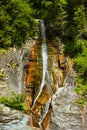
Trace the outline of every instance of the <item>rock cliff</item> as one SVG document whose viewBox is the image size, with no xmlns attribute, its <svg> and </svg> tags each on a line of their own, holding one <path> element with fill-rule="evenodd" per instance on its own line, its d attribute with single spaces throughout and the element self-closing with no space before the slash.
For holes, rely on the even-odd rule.
<svg viewBox="0 0 87 130">
<path fill-rule="evenodd" d="M 49 130 L 87 130 L 87 107 L 85 106 L 84 105 L 82 109 L 77 103 L 76 105 L 76 100 L 78 99 L 78 95 L 75 93 L 76 81 L 76 74 L 73 68 L 73 62 L 69 57 L 64 55 L 62 51 L 62 45 L 60 40 L 52 41 L 54 42 L 47 41 L 48 66 L 48 68 L 49 76 L 46 76 L 45 81 L 44 87 L 41 92 L 39 96 L 38 96 L 42 79 L 43 71 L 41 51 L 41 38 L 39 41 L 29 40 L 24 47 L 19 49 L 15 49 L 15 48 L 8 51 L 3 55 L 1 55 L 0 60 L 0 73 L 5 75 L 0 79 L 0 95 L 3 96 L 8 96 L 12 95 L 13 92 L 20 93 L 22 92 L 25 93 L 26 97 L 25 103 L 27 107 L 27 112 L 26 112 L 30 117 L 28 121 L 28 125 L 34 127 L 38 129 Z M 36 102 L 35 100 L 38 95 Z M 26 130 L 27 130 L 27 125 L 25 129 Z M 11 130 L 16 130 L 12 128 Z M 2 130 L 4 127 L 0 129 Z"/>
<path fill-rule="evenodd" d="M 87 109 L 85 105 L 83 109 L 81 109 L 76 103 L 77 98 L 78 100 L 78 96 L 75 92 L 76 82 L 76 74 L 73 68 L 73 62 L 68 56 L 64 56 L 64 55 L 62 52 L 62 45 L 60 41 L 58 40 L 59 41 L 51 42 L 47 41 L 48 53 L 49 59 L 48 64 L 49 72 L 51 76 L 52 87 L 48 80 L 45 81 L 47 81 L 42 92 L 33 108 L 32 105 L 32 103 L 35 97 L 34 98 L 30 96 L 29 99 L 31 99 L 30 107 L 29 105 L 28 108 L 28 113 L 32 114 L 33 125 L 39 127 L 41 125 L 44 130 L 49 130 L 47 129 L 54 130 L 52 129 L 59 130 L 81 130 L 85 130 L 87 129 L 86 122 L 87 119 L 86 118 L 87 114 L 86 111 Z M 40 81 L 40 83 L 32 87 L 33 91 L 34 92 L 38 92 L 36 91 L 40 89 L 37 86 L 40 86 L 41 81 L 41 77 L 37 78 L 33 79 L 33 83 L 32 84 L 37 82 Z M 37 73 L 42 74 L 41 70 L 37 69 L 39 68 L 36 66 L 37 68 L 30 73 L 29 72 L 30 76 L 32 72 L 33 75 L 33 71 L 35 72 L 36 76 L 37 77 L 38 77 L 38 74 Z M 41 45 L 39 43 L 38 46 L 35 52 L 32 53 L 35 55 L 39 53 L 40 54 L 38 47 Z M 33 62 L 34 64 L 38 64 L 40 68 L 41 69 L 41 63 L 38 62 L 38 60 L 36 60 L 34 59 L 35 62 Z M 39 54 L 35 57 L 40 60 L 39 61 L 41 61 L 41 58 Z M 28 91 L 28 96 L 31 95 L 30 91 L 29 93 Z M 47 108 L 46 104 L 50 104 L 49 105 Z M 27 87 L 31 89 L 31 87 L 29 86 Z M 39 122 L 42 123 L 39 125 L 38 121 Z M 29 80 L 27 80 L 28 82 L 29 84 Z M 30 83 L 31 85 L 31 81 L 32 81 L 31 79 Z M 38 72 L 36 72 L 37 70 L 39 71 Z M 34 48 L 36 46 L 35 44 Z M 28 74 L 27 77 L 28 79 Z M 36 89 L 35 86 L 37 87 Z"/>
</svg>

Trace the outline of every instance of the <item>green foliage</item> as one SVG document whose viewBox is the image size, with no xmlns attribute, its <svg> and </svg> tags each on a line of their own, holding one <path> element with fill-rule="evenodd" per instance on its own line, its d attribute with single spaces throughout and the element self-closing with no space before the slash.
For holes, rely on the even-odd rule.
<svg viewBox="0 0 87 130">
<path fill-rule="evenodd" d="M 83 78 L 80 76 L 79 75 L 76 79 L 77 82 L 79 83 L 83 83 Z"/>
<path fill-rule="evenodd" d="M 78 0 L 69 1 L 71 0 L 66 0 L 67 2 L 67 4 L 65 8 L 67 16 L 66 19 L 67 23 L 66 21 L 66 28 L 65 35 L 66 39 L 70 40 L 74 40 L 75 39 L 81 35 L 82 31 L 85 27 L 87 21 L 86 20 L 85 10 L 84 7 L 85 9 L 84 4 L 84 3 L 76 1 Z"/>
<path fill-rule="evenodd" d="M 83 94 L 82 95 L 87 103 L 87 84 L 86 84 L 82 86 Z"/>
<path fill-rule="evenodd" d="M 79 39 L 78 39 L 71 41 L 72 42 L 68 41 L 67 40 L 67 44 L 66 42 L 64 48 L 64 53 L 65 53 L 71 56 L 71 58 L 72 56 L 75 63 L 75 67 L 77 72 L 78 72 L 78 76 L 76 80 L 77 82 L 77 86 L 75 90 L 76 90 L 76 92 L 79 96 L 78 100 L 76 102 L 80 105 L 82 106 L 83 105 L 86 103 L 87 103 L 87 40 Z"/>
<path fill-rule="evenodd" d="M 74 21 L 77 27 L 78 31 L 82 31 L 80 30 L 83 29 L 86 24 L 86 19 L 84 10 L 84 6 L 82 5 L 78 6 L 78 4 L 75 8 L 74 17 Z"/>
<path fill-rule="evenodd" d="M 87 102 L 87 78 L 86 80 L 83 74 L 82 76 L 82 72 L 81 75 L 80 73 L 76 80 L 77 82 L 77 86 L 75 90 L 76 92 L 79 96 L 78 100 L 75 102 L 77 103 L 81 106 L 85 105 Z"/>
<path fill-rule="evenodd" d="M 69 55 L 70 57 L 74 57 L 80 53 L 82 52 L 82 46 L 81 42 L 78 42 L 78 39 L 74 39 L 76 40 L 72 40 L 70 41 L 68 40 L 66 41 L 63 49 L 64 49 L 64 53 Z"/>
<path fill-rule="evenodd" d="M 81 83 L 79 87 L 78 85 L 75 90 L 76 90 L 76 92 L 79 96 L 78 100 L 76 100 L 77 103 L 81 105 L 81 106 L 86 104 L 87 102 L 87 84 L 82 85 Z"/>
<path fill-rule="evenodd" d="M 44 19 L 46 21 L 47 33 L 48 38 L 53 38 L 57 36 L 61 36 L 59 37 L 63 39 L 63 40 L 68 39 L 70 41 L 75 39 L 81 35 L 81 34 L 83 31 L 83 30 L 86 26 L 87 19 L 86 18 L 86 13 L 85 9 L 86 11 L 85 1 L 81 1 L 75 0 L 71 1 L 71 0 L 40 0 L 34 1 L 36 0 L 27 0 L 31 3 L 32 7 L 35 11 L 35 17 L 40 19 Z M 50 35 L 48 34 L 49 32 L 50 34 Z"/>
<path fill-rule="evenodd" d="M 83 73 L 87 72 L 87 41 L 85 40 L 79 40 L 78 42 L 81 44 L 82 48 L 82 52 L 78 54 L 74 60 L 76 65 L 76 68 L 78 72 Z"/>
<path fill-rule="evenodd" d="M 31 37 L 35 37 L 34 36 L 36 32 L 36 24 L 34 19 L 43 19 L 47 22 L 45 24 L 47 28 L 47 37 L 50 38 L 51 36 L 51 39 L 56 37 L 57 36 L 58 36 L 64 40 L 66 39 L 69 42 L 73 40 L 74 40 L 80 36 L 81 36 L 84 31 L 82 30 L 87 30 L 86 27 L 86 21 L 87 23 L 86 14 L 86 5 L 84 0 L 83 1 L 73 0 L 74 1 L 66 0 L 36 0 L 24 0 L 26 1 L 20 0 L 12 0 L 8 1 L 8 0 L 5 1 L 1 0 L 0 3 L 0 34 L 1 42 L 0 46 L 3 47 L 5 47 L 17 45 L 19 46 L 23 44 L 27 38 Z M 86 33 L 83 34 L 86 35 Z"/>
<path fill-rule="evenodd" d="M 86 102 L 86 101 L 82 99 L 78 99 L 77 101 L 76 99 L 76 103 L 81 107 L 83 107 L 84 104 L 85 106 Z"/>
<path fill-rule="evenodd" d="M 77 94 L 82 95 L 83 93 L 81 87 L 78 87 L 74 90 L 76 90 Z"/>
<path fill-rule="evenodd" d="M 87 72 L 87 57 L 81 56 L 82 55 L 78 56 L 79 57 L 75 59 L 76 67 L 76 69 L 80 72 L 84 73 Z"/>
<path fill-rule="evenodd" d="M 11 108 L 19 110 L 24 111 L 26 110 L 26 106 L 24 104 L 25 96 L 22 94 L 14 94 L 14 96 L 12 97 L 0 97 L 0 103 L 2 103 Z"/>
<path fill-rule="evenodd" d="M 20 0 L 9 0 L 11 1 L 6 0 L 5 2 L 2 0 L 0 2 L 0 36 L 1 40 L 0 43 L 0 47 L 7 47 L 12 46 L 16 45 L 14 46 L 19 46 L 23 44 L 24 42 L 25 44 L 25 40 L 31 36 L 33 36 L 35 31 L 35 20 L 33 19 L 33 15 L 34 11 L 33 10 L 28 3 L 22 0 L 18 1 Z"/>
</svg>

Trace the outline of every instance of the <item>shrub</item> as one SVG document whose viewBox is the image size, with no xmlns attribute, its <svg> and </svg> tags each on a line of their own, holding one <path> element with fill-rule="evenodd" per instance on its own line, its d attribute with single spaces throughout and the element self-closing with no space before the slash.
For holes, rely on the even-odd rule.
<svg viewBox="0 0 87 130">
<path fill-rule="evenodd" d="M 75 102 L 82 106 L 83 104 L 84 106 L 87 102 L 87 84 L 85 83 L 84 85 L 82 84 L 81 83 L 80 81 L 80 85 L 77 86 L 75 90 L 76 92 L 79 96 L 78 100 Z"/>
<path fill-rule="evenodd" d="M 69 55 L 69 56 L 74 58 L 76 56 L 80 53 L 82 52 L 82 44 L 80 42 L 79 43 L 77 39 L 74 40 L 65 42 L 65 45 L 63 49 L 64 49 L 64 53 Z"/>
<path fill-rule="evenodd" d="M 83 83 L 83 77 L 79 76 L 78 76 L 76 80 L 78 83 Z"/>
<path fill-rule="evenodd" d="M 74 60 L 74 61 L 76 65 L 76 70 L 81 73 L 83 73 L 87 72 L 87 40 L 81 40 L 77 41 L 82 45 L 82 52 L 77 55 Z"/>
<path fill-rule="evenodd" d="M 83 73 L 87 72 L 87 57 L 79 56 L 78 58 L 74 60 L 76 64 L 76 67 L 77 71 Z"/>
<path fill-rule="evenodd" d="M 81 87 L 76 87 L 76 89 L 75 89 L 78 95 L 82 95 L 83 93 Z"/>
<path fill-rule="evenodd" d="M 14 96 L 12 97 L 0 97 L 0 103 L 2 103 L 7 106 L 11 108 L 19 110 L 24 111 L 26 110 L 26 106 L 24 104 L 25 96 L 22 94 L 14 94 Z"/>
<path fill-rule="evenodd" d="M 78 99 L 77 101 L 76 99 L 76 103 L 81 107 L 83 107 L 84 104 L 85 106 L 86 101 L 82 99 Z"/>
</svg>

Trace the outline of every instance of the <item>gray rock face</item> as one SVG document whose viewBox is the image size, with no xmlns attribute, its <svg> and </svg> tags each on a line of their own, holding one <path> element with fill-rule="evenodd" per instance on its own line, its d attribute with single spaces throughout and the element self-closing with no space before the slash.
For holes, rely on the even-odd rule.
<svg viewBox="0 0 87 130">
<path fill-rule="evenodd" d="M 75 102 L 77 99 L 78 98 L 75 92 L 75 80 L 73 76 L 75 75 L 70 75 L 74 72 L 68 74 L 65 80 L 64 86 L 60 88 L 59 87 L 55 94 L 52 98 L 52 104 L 51 102 L 52 107 L 52 111 L 50 125 L 50 130 L 87 130 L 87 109 L 86 105 L 81 111 L 81 109 Z"/>
<path fill-rule="evenodd" d="M 0 105 L 0 130 L 18 130 L 24 127 L 27 128 L 25 130 L 29 129 L 28 128 L 28 126 L 26 124 L 29 119 L 29 117 L 27 115 L 23 114 L 20 112 L 16 110 L 13 110 L 1 104 Z"/>
<path fill-rule="evenodd" d="M 6 52 L 2 55 L 0 57 L 0 97 L 7 96 L 7 97 L 11 97 L 13 93 L 22 93 L 24 89 L 24 80 L 27 69 L 27 66 L 29 62 L 30 48 L 33 44 L 34 44 L 32 40 L 27 43 L 26 44 L 23 48 L 17 49 L 19 48 L 12 48 Z M 30 116 L 27 115 L 20 112 L 16 110 L 11 109 L 1 104 L 0 105 L 0 130 L 40 130 L 40 129 L 35 127 L 31 127 L 27 124 L 28 120 L 29 122 Z"/>
<path fill-rule="evenodd" d="M 19 93 L 23 92 L 24 82 L 24 76 L 26 72 L 28 61 L 29 63 L 29 46 L 31 45 L 27 44 L 22 48 L 22 46 L 20 49 L 16 48 L 12 48 L 10 49 L 4 54 L 0 56 L 0 96 L 8 96 L 12 95 L 13 91 L 15 93 Z"/>
<path fill-rule="evenodd" d="M 1 104 L 0 105 L 0 130 L 39 130 L 39 129 L 28 126 L 27 123 L 28 122 L 30 117 L 27 115 L 20 112 L 16 110 L 13 110 Z"/>
</svg>

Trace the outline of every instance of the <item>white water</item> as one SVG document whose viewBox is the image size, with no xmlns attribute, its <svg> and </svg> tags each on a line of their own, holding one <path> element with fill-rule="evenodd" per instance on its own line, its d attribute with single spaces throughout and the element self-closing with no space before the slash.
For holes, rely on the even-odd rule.
<svg viewBox="0 0 87 130">
<path fill-rule="evenodd" d="M 40 128 L 42 128 L 42 123 L 48 112 L 50 105 L 51 101 L 51 97 L 46 104 L 45 104 L 42 115 L 39 122 Z"/>
<path fill-rule="evenodd" d="M 45 84 L 45 82 L 46 76 L 48 72 L 47 69 L 48 61 L 47 48 L 46 43 L 43 43 L 41 47 L 42 51 L 42 57 L 43 71 L 42 82 L 41 83 L 39 92 L 33 103 L 33 107 L 34 106 L 41 93 L 43 88 Z"/>
<path fill-rule="evenodd" d="M 48 64 L 48 60 L 47 47 L 45 37 L 46 37 L 45 34 L 45 29 L 44 22 L 45 21 L 41 20 L 41 36 L 43 41 L 42 42 L 41 49 L 42 53 L 41 51 L 42 58 L 43 72 L 42 70 L 43 75 L 42 76 L 42 80 L 39 90 L 39 92 L 33 103 L 33 104 L 32 108 L 34 106 L 41 93 L 46 82 L 45 83 L 46 77 L 48 74 L 48 68 L 47 70 L 48 66 L 47 68 Z"/>
<path fill-rule="evenodd" d="M 33 103 L 32 107 L 34 107 L 34 106 L 38 99 L 41 94 L 41 93 L 43 90 L 43 89 L 47 82 L 49 82 L 51 85 L 50 81 L 51 81 L 49 77 L 48 66 L 48 61 L 47 46 L 46 42 L 45 29 L 44 22 L 45 21 L 41 20 L 41 31 L 42 43 L 41 48 L 42 62 L 43 69 L 42 70 L 42 79 L 38 94 L 34 100 Z M 51 100 L 51 97 L 48 102 L 45 104 L 44 105 L 42 112 L 42 114 L 38 123 L 41 129 L 43 129 L 42 124 L 43 121 L 45 117 L 48 112 Z M 47 89 L 49 89 L 52 90 L 50 88 L 51 86 Z"/>
<path fill-rule="evenodd" d="M 44 20 L 41 20 L 41 36 L 43 40 L 43 43 L 46 43 L 46 38 L 45 29 Z"/>
</svg>

